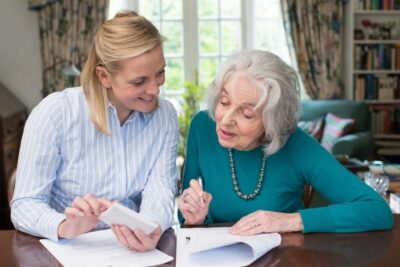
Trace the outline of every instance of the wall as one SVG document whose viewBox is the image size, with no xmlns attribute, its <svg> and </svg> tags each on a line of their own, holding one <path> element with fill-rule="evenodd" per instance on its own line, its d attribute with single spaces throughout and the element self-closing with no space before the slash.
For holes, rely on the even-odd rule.
<svg viewBox="0 0 400 267">
<path fill-rule="evenodd" d="M 38 20 L 36 11 L 31 11 L 27 9 L 28 1 L 18 0 L 0 0 L 0 82 L 2 83 L 31 110 L 42 98 L 41 92 L 42 87 L 41 66 L 40 43 L 38 29 Z M 115 13 L 115 11 L 124 8 L 133 8 L 125 3 L 114 10 L 110 10 L 110 13 Z M 342 74 L 345 80 L 347 80 L 348 70 L 345 63 Z M 349 88 L 345 88 L 345 98 L 350 98 L 350 93 Z M 344 48 L 346 52 L 348 42 L 344 42 Z M 344 57 L 342 62 L 345 62 Z M 348 36 L 350 34 L 344 33 Z"/>
<path fill-rule="evenodd" d="M 0 82 L 12 92 L 30 111 L 42 99 L 41 90 L 42 86 L 40 45 L 37 13 L 27 9 L 28 1 L 18 0 L 0 0 Z"/>
</svg>

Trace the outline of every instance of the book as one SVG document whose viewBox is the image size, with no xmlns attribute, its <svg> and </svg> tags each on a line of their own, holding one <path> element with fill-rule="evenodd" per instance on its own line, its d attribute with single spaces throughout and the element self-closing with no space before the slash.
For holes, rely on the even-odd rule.
<svg viewBox="0 0 400 267">
<path fill-rule="evenodd" d="M 156 223 L 143 215 L 136 212 L 118 203 L 113 203 L 108 209 L 100 214 L 99 219 L 111 226 L 112 224 L 125 225 L 131 230 L 139 229 L 148 235 L 156 229 L 157 225 Z"/>
<path fill-rule="evenodd" d="M 378 99 L 383 100 L 387 100 L 394 99 L 395 97 L 395 92 L 397 80 L 397 78 L 392 76 L 383 76 L 378 78 Z"/>
<path fill-rule="evenodd" d="M 391 193 L 389 199 L 390 207 L 393 213 L 400 213 L 400 193 Z"/>
<path fill-rule="evenodd" d="M 227 266 L 247 266 L 274 248 L 280 245 L 281 241 L 281 236 L 277 233 L 262 234 L 247 236 L 233 235 L 229 234 L 229 227 L 213 227 L 209 228 L 183 228 L 177 229 L 177 240 L 176 267 L 189 266 L 209 266 L 207 267 L 216 266 L 220 267 Z"/>
<path fill-rule="evenodd" d="M 379 155 L 400 155 L 400 147 L 395 147 L 391 148 L 379 148 L 376 153 Z"/>
<path fill-rule="evenodd" d="M 400 147 L 400 140 L 378 140 L 374 141 L 374 144 L 379 147 Z"/>
</svg>

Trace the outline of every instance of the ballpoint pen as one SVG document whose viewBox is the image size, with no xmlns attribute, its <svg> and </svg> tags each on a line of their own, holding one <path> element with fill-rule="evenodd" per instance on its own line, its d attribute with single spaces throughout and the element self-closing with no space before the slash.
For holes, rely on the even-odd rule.
<svg viewBox="0 0 400 267">
<path fill-rule="evenodd" d="M 202 178 L 200 177 L 198 177 L 198 181 L 201 189 L 203 192 L 203 187 Z M 202 207 L 204 204 L 204 191 L 201 195 L 200 199 Z"/>
</svg>

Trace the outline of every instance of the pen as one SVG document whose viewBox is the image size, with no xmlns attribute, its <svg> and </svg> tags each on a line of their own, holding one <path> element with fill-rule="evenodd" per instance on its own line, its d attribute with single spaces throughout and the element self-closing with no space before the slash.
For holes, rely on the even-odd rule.
<svg viewBox="0 0 400 267">
<path fill-rule="evenodd" d="M 203 191 L 203 187 L 202 178 L 200 177 L 199 176 L 198 180 L 201 190 Z M 202 207 L 204 204 L 204 191 L 201 196 L 200 199 Z"/>
</svg>

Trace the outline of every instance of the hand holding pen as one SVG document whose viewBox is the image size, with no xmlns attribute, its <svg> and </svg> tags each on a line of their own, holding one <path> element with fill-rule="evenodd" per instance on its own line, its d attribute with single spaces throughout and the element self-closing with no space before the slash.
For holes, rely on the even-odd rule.
<svg viewBox="0 0 400 267">
<path fill-rule="evenodd" d="M 200 177 L 199 176 L 198 181 L 201 192 L 199 196 L 200 198 L 200 203 L 203 208 L 204 206 L 204 191 L 203 187 L 202 178 Z"/>
<path fill-rule="evenodd" d="M 208 213 L 209 205 L 212 199 L 212 195 L 203 190 L 203 182 L 201 177 L 197 179 L 192 179 L 190 182 L 190 187 L 184 190 L 178 202 L 178 206 L 185 220 L 185 224 L 189 224 L 191 225 L 198 224 L 202 224 L 205 220 Z"/>
</svg>

